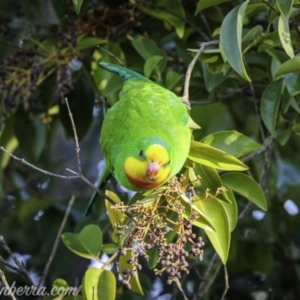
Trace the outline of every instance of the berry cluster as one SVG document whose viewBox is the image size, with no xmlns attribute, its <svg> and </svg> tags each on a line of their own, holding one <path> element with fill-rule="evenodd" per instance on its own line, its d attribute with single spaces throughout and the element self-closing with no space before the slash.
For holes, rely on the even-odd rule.
<svg viewBox="0 0 300 300">
<path fill-rule="evenodd" d="M 181 180 L 173 179 L 169 183 L 166 189 L 158 193 L 156 198 L 151 205 L 146 205 L 138 201 L 134 204 L 129 206 L 119 204 L 115 209 L 122 211 L 130 212 L 130 218 L 127 219 L 127 224 L 115 224 L 118 231 L 119 238 L 124 241 L 119 250 L 120 255 L 125 255 L 131 250 L 131 256 L 126 262 L 132 266 L 130 268 L 121 270 L 123 278 L 123 284 L 130 289 L 129 279 L 137 273 L 142 267 L 139 261 L 139 256 L 144 257 L 152 266 L 159 265 L 154 270 L 157 275 L 161 275 L 165 272 L 168 278 L 167 283 L 169 284 L 181 277 L 182 272 L 189 274 L 187 258 L 191 255 L 202 261 L 203 256 L 203 252 L 202 248 L 204 244 L 201 237 L 197 237 L 192 230 L 192 224 L 198 217 L 197 213 L 191 212 L 188 219 L 183 217 L 185 209 L 180 196 L 182 193 L 180 187 L 182 183 Z"/>
</svg>

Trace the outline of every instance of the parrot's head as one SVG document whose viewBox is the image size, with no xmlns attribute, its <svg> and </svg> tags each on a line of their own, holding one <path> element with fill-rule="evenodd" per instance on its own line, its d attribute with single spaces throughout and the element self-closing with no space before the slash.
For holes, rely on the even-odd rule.
<svg viewBox="0 0 300 300">
<path fill-rule="evenodd" d="M 142 141 L 138 143 L 138 147 L 132 150 L 131 156 L 126 157 L 124 164 L 124 171 L 129 182 L 135 186 L 139 189 L 151 189 L 159 186 L 165 182 L 169 176 L 171 168 L 170 153 L 169 148 L 165 142 L 161 139 L 157 140 L 153 140 L 153 138 L 149 138 Z"/>
</svg>

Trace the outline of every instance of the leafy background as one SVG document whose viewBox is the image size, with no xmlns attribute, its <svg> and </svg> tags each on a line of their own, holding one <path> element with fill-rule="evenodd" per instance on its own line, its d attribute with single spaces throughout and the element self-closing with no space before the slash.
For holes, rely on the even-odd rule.
<svg viewBox="0 0 300 300">
<path fill-rule="evenodd" d="M 1 128 L 0 145 L 16 155 L 43 169 L 59 174 L 70 175 L 65 168 L 76 170 L 77 163 L 72 129 L 64 98 L 68 98 L 80 141 L 81 165 L 84 175 L 94 183 L 101 168 L 101 155 L 98 139 L 105 109 L 116 101 L 122 82 L 97 66 L 97 60 L 117 63 L 111 52 L 130 68 L 140 72 L 179 95 L 183 94 L 184 76 L 188 66 L 198 49 L 198 43 L 219 40 L 220 46 L 209 47 L 202 53 L 193 70 L 190 86 L 191 115 L 202 129 L 195 132 L 195 140 L 207 139 L 210 134 L 226 130 L 236 130 L 264 146 L 254 155 L 242 158 L 249 166 L 251 176 L 260 183 L 267 197 L 269 210 L 265 213 L 253 205 L 240 221 L 232 234 L 227 268 L 230 288 L 226 297 L 230 299 L 300 299 L 300 268 L 299 197 L 300 169 L 299 152 L 299 95 L 300 91 L 299 64 L 300 7 L 298 0 L 248 1 L 174 1 L 168 0 L 146 1 L 71 1 L 5 0 L 0 2 L 0 122 Z M 79 232 L 87 224 L 97 224 L 102 230 L 104 243 L 111 243 L 112 229 L 109 224 L 104 201 L 99 201 L 88 218 L 83 220 L 83 212 L 93 190 L 80 180 L 64 180 L 47 176 L 23 165 L 0 151 L 1 174 L 0 197 L 0 232 L 13 252 L 20 254 L 26 259 L 25 267 L 36 282 L 41 277 L 70 199 L 74 195 L 75 201 L 65 225 L 64 232 Z M 62 278 L 71 286 L 79 286 L 89 261 L 74 254 L 60 241 L 45 283 L 49 288 L 57 278 Z M 196 294 L 204 275 L 214 256 L 214 251 L 203 231 L 196 232 L 206 240 L 204 261 L 192 261 L 190 275 L 184 280 L 184 287 L 189 298 Z M 166 285 L 165 277 L 159 278 L 150 270 L 145 267 L 140 275 L 141 284 L 151 299 L 180 299 L 173 286 Z M 206 286 L 206 299 L 219 299 L 225 287 L 224 272 L 215 266 Z M 25 284 L 24 278 L 0 263 L 9 282 L 15 281 L 20 285 Z M 118 299 L 145 299 L 130 291 L 117 294 Z M 120 190 L 113 181 L 108 188 L 118 193 L 122 200 L 127 201 L 128 195 Z M 248 205 L 244 197 L 236 196 L 239 212 Z M 0 254 L 3 259 L 10 260 L 9 254 L 1 247 Z"/>
</svg>

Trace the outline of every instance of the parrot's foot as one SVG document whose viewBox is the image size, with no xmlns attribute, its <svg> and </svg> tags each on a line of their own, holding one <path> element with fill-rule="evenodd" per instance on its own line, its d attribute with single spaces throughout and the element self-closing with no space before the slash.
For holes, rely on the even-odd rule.
<svg viewBox="0 0 300 300">
<path fill-rule="evenodd" d="M 191 111 L 191 106 L 189 100 L 186 99 L 182 97 L 179 97 L 185 105 L 189 111 L 190 109 Z"/>
</svg>

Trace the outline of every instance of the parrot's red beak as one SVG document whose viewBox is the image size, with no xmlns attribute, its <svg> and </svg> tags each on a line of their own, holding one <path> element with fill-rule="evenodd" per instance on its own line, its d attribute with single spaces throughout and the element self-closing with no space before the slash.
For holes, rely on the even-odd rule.
<svg viewBox="0 0 300 300">
<path fill-rule="evenodd" d="M 156 176 L 160 169 L 160 164 L 156 162 L 152 162 L 154 161 L 147 163 L 147 170 L 146 168 L 147 174 L 147 179 L 149 182 L 153 182 L 154 181 L 154 177 Z"/>
</svg>

